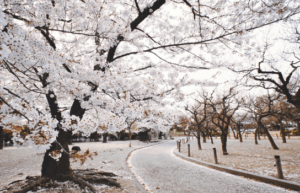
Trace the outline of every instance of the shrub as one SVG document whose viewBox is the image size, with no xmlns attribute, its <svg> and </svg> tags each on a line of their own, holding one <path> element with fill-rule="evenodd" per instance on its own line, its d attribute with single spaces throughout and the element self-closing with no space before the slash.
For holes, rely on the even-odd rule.
<svg viewBox="0 0 300 193">
<path fill-rule="evenodd" d="M 300 134 L 300 132 L 296 129 L 292 131 L 292 135 L 297 136 L 299 136 Z"/>
<path fill-rule="evenodd" d="M 223 134 L 220 132 L 212 132 L 212 136 L 221 136 Z"/>
<path fill-rule="evenodd" d="M 288 130 L 284 130 L 284 133 L 287 134 L 292 133 L 292 131 Z M 281 135 L 281 130 L 280 133 Z"/>
</svg>

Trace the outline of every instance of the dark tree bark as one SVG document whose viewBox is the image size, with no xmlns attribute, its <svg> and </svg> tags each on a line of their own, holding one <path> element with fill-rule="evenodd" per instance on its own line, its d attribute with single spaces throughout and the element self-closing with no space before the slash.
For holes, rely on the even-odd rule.
<svg viewBox="0 0 300 193">
<path fill-rule="evenodd" d="M 66 174 L 71 172 L 70 164 L 69 155 L 68 141 L 64 139 L 69 136 L 68 132 L 61 130 L 57 138 L 57 142 L 52 143 L 50 149 L 46 151 L 44 158 L 44 160 L 42 166 L 42 177 L 56 178 L 61 174 Z M 51 156 L 51 152 L 58 150 L 59 151 L 60 151 L 63 147 L 64 151 L 60 154 L 62 154 L 61 157 L 57 163 Z"/>
<path fill-rule="evenodd" d="M 272 148 L 276 150 L 279 149 L 275 143 L 267 128 L 260 122 L 259 121 L 260 127 L 261 128 L 262 128 L 264 132 L 267 136 L 269 141 L 271 144 Z"/>
<path fill-rule="evenodd" d="M 200 139 L 201 135 L 200 137 L 200 131 L 197 131 L 197 134 L 196 139 L 197 137 L 198 150 L 199 150 L 203 149 L 201 147 L 201 137 Z"/>
<path fill-rule="evenodd" d="M 232 129 L 233 135 L 235 139 L 238 139 L 238 135 L 239 134 L 235 133 L 234 129 Z M 238 132 L 238 131 L 237 130 L 237 132 Z"/>
<path fill-rule="evenodd" d="M 242 128 L 241 124 L 237 124 L 237 129 L 238 129 L 237 131 L 237 135 L 241 143 L 242 141 L 243 143 L 241 131 L 241 126 Z"/>
<path fill-rule="evenodd" d="M 81 119 L 82 119 L 85 112 L 85 109 L 82 108 L 79 100 L 77 99 L 75 99 L 73 103 L 71 108 L 70 113 L 71 116 L 74 115 L 80 118 Z"/>
<path fill-rule="evenodd" d="M 3 128 L 4 127 L 0 126 L 0 149 L 3 149 L 3 137 L 4 139 L 3 132 Z"/>
<path fill-rule="evenodd" d="M 215 144 L 213 142 L 212 132 L 210 132 L 210 133 L 211 144 Z"/>
<path fill-rule="evenodd" d="M 56 139 L 56 141 L 51 144 L 50 149 L 47 150 L 44 156 L 44 158 L 42 166 L 42 177 L 56 178 L 57 177 L 61 174 L 66 174 L 71 172 L 69 156 L 68 139 L 70 137 L 68 132 L 64 131 L 60 126 L 60 124 L 59 123 L 56 129 L 59 133 Z M 62 120 L 61 113 L 58 108 L 57 99 L 55 94 L 53 91 L 49 91 L 46 95 L 47 100 L 49 105 L 52 117 L 57 119 L 59 122 Z M 55 152 L 53 151 L 58 151 L 62 150 L 63 148 L 63 152 L 61 152 L 61 157 L 57 163 L 57 161 L 53 159 L 51 154 Z"/>
<path fill-rule="evenodd" d="M 202 132 L 203 143 L 206 143 L 206 137 L 205 132 Z"/>
<path fill-rule="evenodd" d="M 282 142 L 285 143 L 286 143 L 286 137 L 283 126 L 281 120 L 280 121 L 280 129 L 282 136 Z"/>
<path fill-rule="evenodd" d="M 103 141 L 103 143 L 107 143 L 107 141 L 108 133 L 106 132 L 105 131 L 102 135 L 103 139 L 102 143 Z"/>
<path fill-rule="evenodd" d="M 258 143 L 258 139 L 257 141 L 258 136 L 257 138 L 258 134 L 258 128 L 257 128 L 254 133 L 255 144 L 257 145 Z"/>
<path fill-rule="evenodd" d="M 239 129 L 238 135 L 241 143 L 242 141 L 243 143 L 242 135 Z"/>
<path fill-rule="evenodd" d="M 224 131 L 224 133 L 222 133 L 221 138 L 222 145 L 222 149 L 223 155 L 228 155 L 227 148 L 227 135 Z"/>
</svg>

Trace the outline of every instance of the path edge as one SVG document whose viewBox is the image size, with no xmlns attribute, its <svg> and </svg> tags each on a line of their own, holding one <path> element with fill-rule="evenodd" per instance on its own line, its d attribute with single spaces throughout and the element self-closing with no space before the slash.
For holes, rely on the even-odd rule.
<svg viewBox="0 0 300 193">
<path fill-rule="evenodd" d="M 134 175 L 130 169 L 127 164 L 127 161 L 131 154 L 132 153 L 137 150 L 138 150 L 149 147 L 160 144 L 165 143 L 171 141 L 169 140 L 167 141 L 160 142 L 153 144 L 149 145 L 142 147 L 141 147 L 134 149 L 128 153 L 124 160 L 123 159 L 122 165 L 123 163 L 123 168 L 128 172 L 131 178 L 138 187 L 142 193 L 148 193 L 148 192 L 145 188 L 138 180 L 135 175 Z"/>
<path fill-rule="evenodd" d="M 203 161 L 197 160 L 197 159 L 185 156 L 177 152 L 175 152 L 176 148 L 173 149 L 173 154 L 178 157 L 184 160 L 200 165 L 210 168 L 220 171 L 221 171 L 235 175 L 236 175 L 251 179 L 258 180 L 258 181 L 270 184 L 288 189 L 299 191 L 300 191 L 300 184 L 293 182 L 279 179 L 272 177 L 265 176 L 261 176 L 257 174 L 240 170 L 214 164 Z"/>
</svg>

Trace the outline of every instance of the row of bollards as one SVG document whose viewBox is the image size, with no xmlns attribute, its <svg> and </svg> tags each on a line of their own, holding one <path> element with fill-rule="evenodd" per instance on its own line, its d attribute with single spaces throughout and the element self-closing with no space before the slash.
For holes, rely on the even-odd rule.
<svg viewBox="0 0 300 193">
<path fill-rule="evenodd" d="M 277 177 L 280 179 L 284 179 L 282 170 L 280 156 L 278 155 L 273 156 L 275 157 L 275 162 L 276 162 L 275 166 L 277 167 Z M 217 153 L 216 148 L 213 148 L 213 151 L 215 164 L 218 164 Z M 180 152 L 181 143 L 182 141 L 184 145 L 185 140 L 183 138 L 181 141 L 177 141 L 177 144 L 178 152 Z M 191 157 L 190 146 L 190 144 L 187 145 L 188 149 L 188 157 Z M 187 141 L 188 143 L 188 138 Z"/>
<path fill-rule="evenodd" d="M 187 137 L 185 138 L 187 139 L 181 139 L 178 141 L 177 142 L 177 148 L 180 153 L 180 151 L 181 143 L 182 145 L 190 141 L 190 136 Z M 188 148 L 189 150 L 188 151 L 190 152 L 190 144 L 188 144 Z M 190 158 L 190 153 L 187 155 L 189 155 Z M 192 138 L 193 140 L 193 135 Z"/>
</svg>

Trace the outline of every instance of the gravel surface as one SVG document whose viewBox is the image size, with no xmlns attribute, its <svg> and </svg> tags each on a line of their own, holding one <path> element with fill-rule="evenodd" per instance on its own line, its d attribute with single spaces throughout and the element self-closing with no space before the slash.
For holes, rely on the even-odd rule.
<svg viewBox="0 0 300 193">
<path fill-rule="evenodd" d="M 251 193 L 256 192 L 268 192 L 272 193 L 276 192 L 292 192 L 285 189 L 247 179 L 211 169 L 188 162 L 174 156 L 172 152 L 175 147 L 176 149 L 176 140 L 170 142 L 161 144 L 135 151 L 131 155 L 128 162 L 133 172 L 149 192 L 175 193 L 178 192 L 182 193 L 195 192 L 247 192 Z"/>
</svg>

